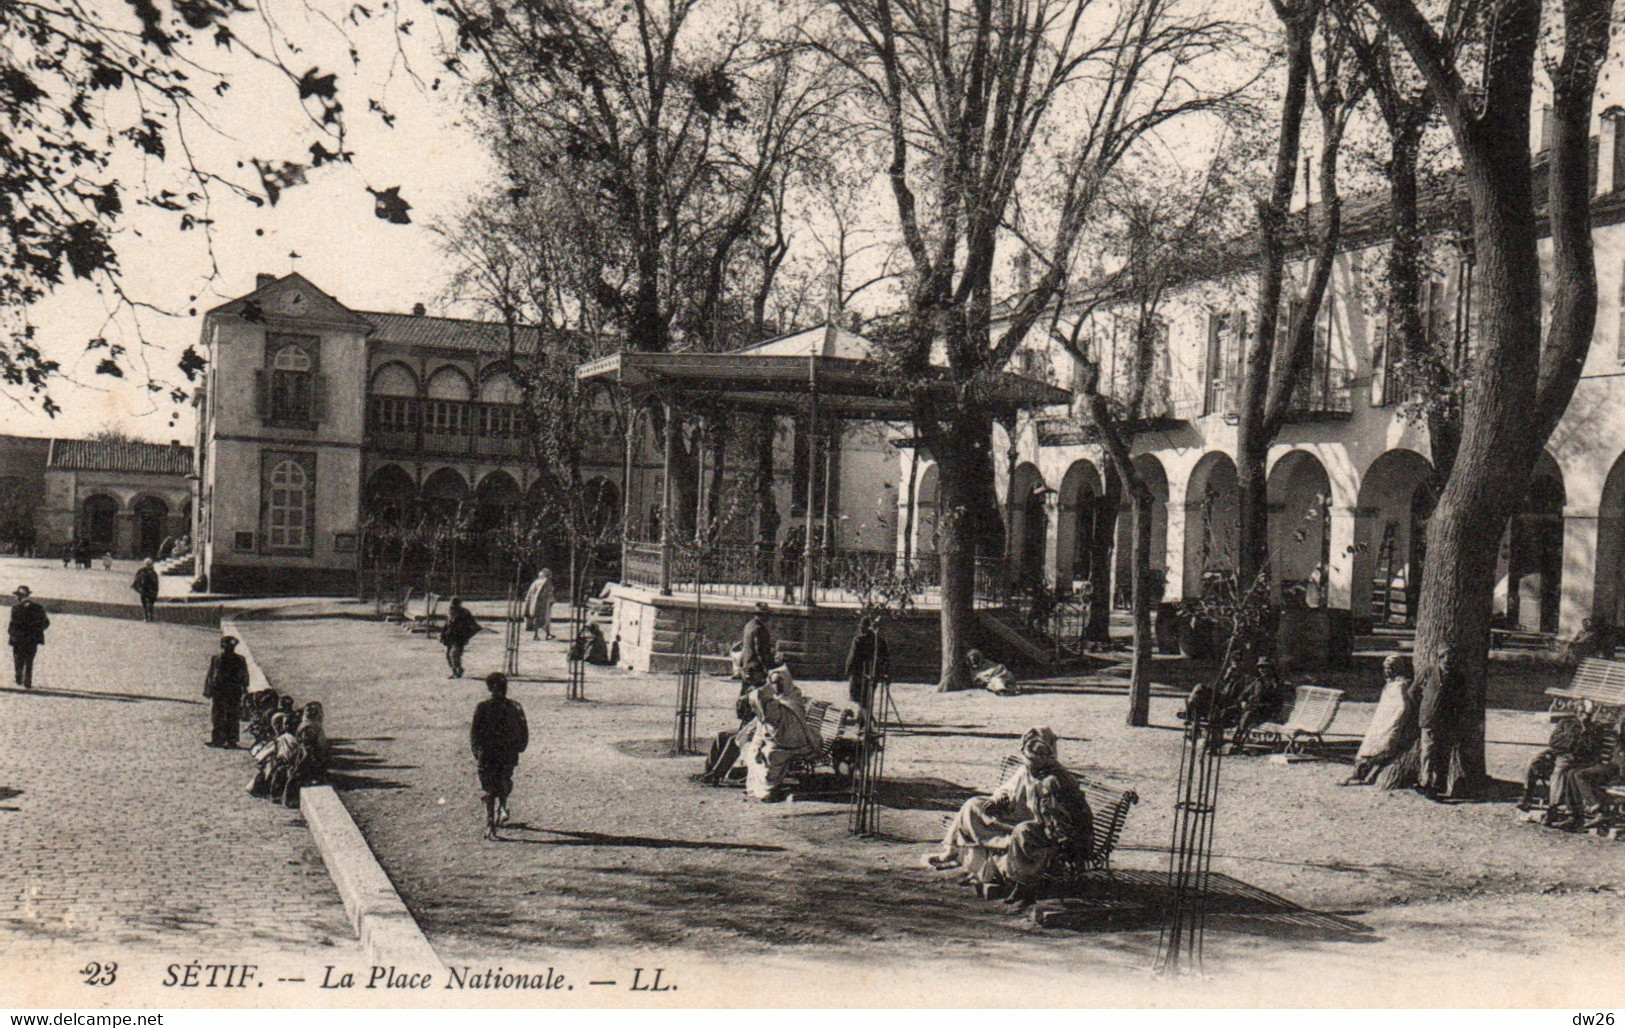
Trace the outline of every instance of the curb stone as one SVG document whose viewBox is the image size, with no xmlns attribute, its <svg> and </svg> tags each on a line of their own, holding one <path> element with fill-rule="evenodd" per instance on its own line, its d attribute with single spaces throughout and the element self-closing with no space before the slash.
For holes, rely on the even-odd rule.
<svg viewBox="0 0 1625 1028">
<path fill-rule="evenodd" d="M 310 786 L 301 790 L 300 807 L 367 957 L 374 966 L 394 965 L 418 971 L 439 972 L 443 966 L 348 813 L 337 793 L 329 786 Z"/>
<path fill-rule="evenodd" d="M 369 960 L 376 966 L 396 965 L 417 970 L 440 971 L 443 966 L 332 786 L 307 786 L 300 790 L 300 809 L 330 877 L 338 891 L 348 917 Z M 237 652 L 245 658 L 249 669 L 251 693 L 271 686 L 234 620 L 221 620 L 221 633 L 238 637 Z"/>
</svg>

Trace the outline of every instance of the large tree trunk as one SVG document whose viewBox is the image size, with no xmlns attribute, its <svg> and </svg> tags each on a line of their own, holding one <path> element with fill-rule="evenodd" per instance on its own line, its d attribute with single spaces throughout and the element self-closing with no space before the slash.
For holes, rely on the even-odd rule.
<svg viewBox="0 0 1625 1028">
<path fill-rule="evenodd" d="M 1529 149 L 1529 112 L 1542 6 L 1537 0 L 1508 0 L 1489 9 L 1486 83 L 1480 97 L 1468 97 L 1439 56 L 1435 38 L 1414 5 L 1398 0 L 1371 0 L 1418 63 L 1455 136 L 1472 208 L 1477 280 L 1474 296 L 1478 334 L 1462 394 L 1462 433 L 1455 462 L 1427 531 L 1429 572 L 1424 576 L 1415 648 L 1427 683 L 1422 699 L 1421 784 L 1453 796 L 1477 795 L 1486 781 L 1484 745 L 1485 679 L 1496 559 L 1501 536 L 1546 441 L 1566 408 L 1583 368 L 1596 321 L 1596 283 L 1590 231 L 1589 126 L 1598 73 L 1608 54 L 1610 0 L 1564 0 L 1563 9 L 1564 58 L 1552 71 L 1555 133 L 1550 155 L 1547 215 L 1552 242 L 1554 291 L 1549 334 L 1542 349 L 1540 275 Z M 1450 653 L 1456 674 L 1434 674 L 1444 652 Z"/>
<path fill-rule="evenodd" d="M 1128 445 L 1118 428 L 1106 398 L 1096 393 L 1089 396 L 1089 410 L 1119 479 L 1129 497 L 1132 514 L 1131 569 L 1130 598 L 1134 629 L 1127 723 L 1134 728 L 1148 725 L 1150 668 L 1154 650 L 1154 638 L 1151 621 L 1149 587 L 1149 559 L 1152 537 L 1152 511 L 1154 496 L 1129 454 Z"/>
<path fill-rule="evenodd" d="M 934 424 L 932 450 L 939 462 L 938 504 L 939 550 L 942 595 L 940 616 L 941 672 L 939 691 L 956 691 L 974 686 L 965 658 L 974 629 L 976 560 L 989 513 L 996 519 L 990 447 L 993 419 L 972 409 L 960 408 L 953 417 Z"/>
<path fill-rule="evenodd" d="M 1492 162 L 1465 160 L 1465 173 L 1474 208 L 1474 234 L 1479 256 L 1478 323 L 1488 344 L 1465 390 L 1463 429 L 1453 468 L 1427 530 L 1428 571 L 1424 574 L 1415 648 L 1424 670 L 1433 668 L 1444 649 L 1450 650 L 1457 673 L 1448 680 L 1430 673 L 1422 702 L 1422 781 L 1454 796 L 1477 794 L 1485 784 L 1484 691 L 1496 562 L 1501 538 L 1544 439 L 1534 436 L 1535 389 L 1540 345 L 1540 280 L 1527 163 L 1504 157 Z M 1508 154 L 1525 145 L 1521 136 Z"/>
</svg>

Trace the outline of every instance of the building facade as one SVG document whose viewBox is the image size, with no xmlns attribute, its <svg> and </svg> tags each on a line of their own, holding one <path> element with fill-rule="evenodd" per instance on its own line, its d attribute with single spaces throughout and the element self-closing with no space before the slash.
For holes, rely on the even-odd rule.
<svg viewBox="0 0 1625 1028">
<path fill-rule="evenodd" d="M 109 554 L 118 559 L 137 559 L 165 554 L 190 533 L 193 503 L 193 451 L 189 446 L 131 441 L 0 437 L 0 545 L 12 552 L 57 556 L 81 544 L 93 557 Z"/>
<path fill-rule="evenodd" d="M 1345 207 L 1345 241 L 1321 312 L 1312 359 L 1302 371 L 1290 418 L 1271 448 L 1268 466 L 1272 587 L 1282 606 L 1314 614 L 1299 619 L 1335 649 L 1356 632 L 1411 622 L 1423 564 L 1425 527 L 1439 488 L 1426 427 L 1415 414 L 1411 389 L 1388 346 L 1377 282 L 1384 272 L 1380 200 Z M 1551 438 L 1502 543 L 1495 603 L 1503 628 L 1571 637 L 1594 615 L 1625 623 L 1625 152 L 1615 118 L 1603 118 L 1591 213 L 1600 300 L 1593 345 L 1568 412 Z M 1133 422 L 1133 460 L 1156 496 L 1151 562 L 1168 603 L 1200 596 L 1205 575 L 1234 569 L 1237 537 L 1234 399 L 1256 276 L 1244 265 L 1239 273 L 1185 283 L 1161 309 L 1167 341 L 1151 384 L 1152 401 Z M 1057 407 L 1021 424 L 1013 439 L 995 428 L 995 452 L 1009 457 L 996 471 L 1005 506 L 1009 560 L 1018 571 L 1066 592 L 1088 583 L 1121 604 L 1127 593 L 1130 525 L 1109 461 L 1071 412 Z M 1437 343 L 1472 346 L 1472 256 L 1455 248 L 1456 233 L 1439 232 L 1423 317 Z M 927 553 L 934 546 L 936 471 L 927 454 L 905 456 L 920 463 L 912 532 L 899 547 Z M 1113 342 L 1126 336 L 1128 313 L 1098 311 L 1090 332 L 1106 383 L 1124 359 Z M 1023 368 L 1068 383 L 1078 373 L 1070 357 L 1036 339 L 1017 358 Z M 1308 269 L 1300 262 L 1288 271 L 1301 288 Z"/>
<path fill-rule="evenodd" d="M 368 542 L 369 513 L 416 504 L 465 505 L 473 511 L 473 535 L 499 527 L 512 509 L 538 505 L 552 491 L 525 435 L 522 399 L 509 356 L 535 347 L 534 336 L 514 344 L 505 325 L 470 320 L 350 309 L 296 273 L 279 278 L 261 275 L 254 291 L 206 313 L 200 342 L 208 360 L 205 385 L 198 391 L 198 501 L 194 529 L 201 573 L 214 591 L 242 593 L 342 593 L 354 591 Z M 622 532 L 633 541 L 658 538 L 663 449 L 648 417 L 636 417 L 629 448 L 622 418 L 606 400 L 586 434 L 582 484 L 616 523 L 605 535 L 605 565 L 618 562 Z M 893 474 L 896 465 L 883 430 L 853 426 L 839 444 L 847 459 L 830 461 L 828 512 L 841 539 L 888 551 L 895 545 L 888 523 L 896 502 L 877 480 Z M 786 418 L 774 448 L 781 533 L 805 516 L 803 497 L 791 486 L 807 446 Z M 736 450 L 746 436 L 742 426 L 730 426 L 735 453 L 724 476 L 731 488 L 743 481 L 745 465 Z M 490 556 L 475 544 L 466 556 L 476 563 Z M 750 540 L 743 520 L 733 531 Z"/>
</svg>

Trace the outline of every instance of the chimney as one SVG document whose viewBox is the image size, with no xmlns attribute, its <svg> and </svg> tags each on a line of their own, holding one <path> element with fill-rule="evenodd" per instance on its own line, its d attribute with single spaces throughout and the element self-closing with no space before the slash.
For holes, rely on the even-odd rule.
<svg viewBox="0 0 1625 1028">
<path fill-rule="evenodd" d="M 1621 147 L 1620 122 L 1625 119 L 1625 108 L 1616 105 L 1610 107 L 1601 113 L 1599 142 L 1597 158 L 1596 195 L 1605 196 L 1625 186 L 1625 154 Z"/>
<path fill-rule="evenodd" d="M 422 317 L 426 315 L 426 306 L 421 301 L 413 304 L 412 315 L 416 317 Z"/>
<path fill-rule="evenodd" d="M 1024 295 L 1032 291 L 1032 253 L 1025 249 L 1015 255 L 1013 261 L 1015 280 L 1015 287 L 1017 295 Z"/>
<path fill-rule="evenodd" d="M 1539 141 L 1538 152 L 1549 152 L 1553 144 L 1556 126 L 1553 116 L 1553 108 L 1549 105 L 1543 105 L 1540 111 L 1539 126 Z"/>
<path fill-rule="evenodd" d="M 274 283 L 277 279 L 276 275 L 264 272 L 256 274 L 256 291 L 264 288 Z"/>
<path fill-rule="evenodd" d="M 180 441 L 177 439 L 172 439 L 169 444 L 172 449 L 179 449 L 180 445 Z"/>
</svg>

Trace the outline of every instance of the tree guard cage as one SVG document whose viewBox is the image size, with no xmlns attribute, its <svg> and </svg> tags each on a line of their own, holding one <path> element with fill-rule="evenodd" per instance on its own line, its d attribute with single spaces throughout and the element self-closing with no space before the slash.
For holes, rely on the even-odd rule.
<svg viewBox="0 0 1625 1028">
<path fill-rule="evenodd" d="M 504 673 L 511 679 L 518 675 L 520 639 L 524 624 L 524 603 L 527 585 L 522 580 L 521 566 L 516 562 L 508 591 L 504 629 Z"/>
</svg>

